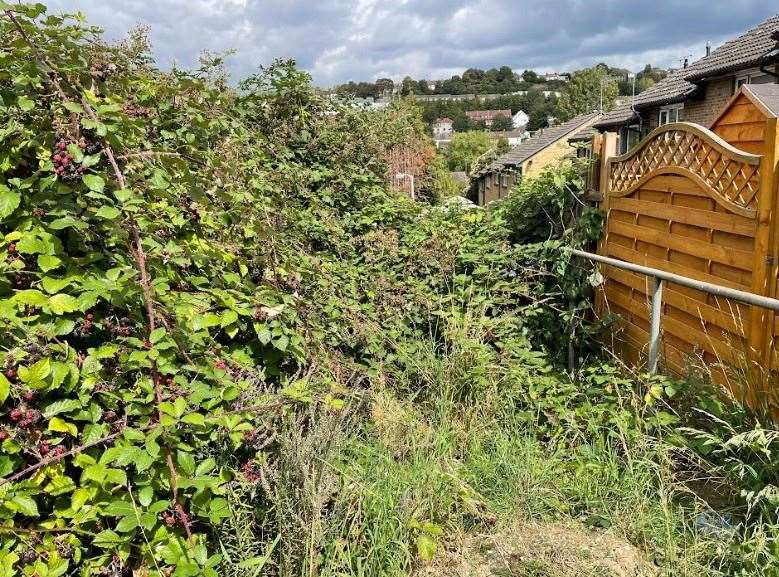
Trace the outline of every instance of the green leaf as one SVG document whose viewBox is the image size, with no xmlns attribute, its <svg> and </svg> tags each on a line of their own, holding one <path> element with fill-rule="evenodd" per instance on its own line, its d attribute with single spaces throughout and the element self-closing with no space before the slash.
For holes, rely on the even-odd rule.
<svg viewBox="0 0 779 577">
<path fill-rule="evenodd" d="M 5 402 L 10 392 L 10 381 L 6 378 L 4 374 L 0 373 L 0 405 Z"/>
<path fill-rule="evenodd" d="M 194 458 L 191 454 L 182 451 L 178 451 L 177 460 L 179 466 L 184 473 L 188 476 L 192 476 L 195 472 L 196 466 Z"/>
<path fill-rule="evenodd" d="M 420 558 L 425 561 L 431 561 L 433 558 L 437 549 L 437 543 L 430 535 L 422 534 L 416 540 L 417 552 Z"/>
<path fill-rule="evenodd" d="M 32 109 L 35 105 L 34 101 L 25 96 L 20 96 L 17 101 L 19 108 L 24 111 L 28 111 Z"/>
<path fill-rule="evenodd" d="M 21 495 L 16 495 L 11 500 L 13 508 L 25 515 L 30 516 L 38 516 L 38 510 L 36 501 L 29 496 Z"/>
<path fill-rule="evenodd" d="M 55 269 L 59 267 L 62 262 L 60 258 L 52 255 L 39 255 L 37 258 L 38 265 L 42 272 L 48 272 Z"/>
<path fill-rule="evenodd" d="M 166 333 L 166 329 L 163 327 L 159 327 L 152 331 L 149 336 L 149 339 L 152 344 L 156 344 L 164 337 Z"/>
<path fill-rule="evenodd" d="M 81 163 L 83 159 L 83 152 L 79 146 L 75 143 L 67 144 L 67 149 L 68 153 L 72 156 L 74 161 L 77 163 Z"/>
<path fill-rule="evenodd" d="M 76 399 L 63 399 L 50 403 L 43 411 L 43 416 L 46 418 L 50 418 L 55 415 L 62 413 L 71 411 L 82 408 L 82 403 Z"/>
<path fill-rule="evenodd" d="M 78 435 L 78 428 L 73 423 L 68 423 L 59 417 L 55 417 L 50 420 L 48 427 L 49 430 L 57 432 L 62 432 L 67 433 L 75 437 Z"/>
<path fill-rule="evenodd" d="M 84 110 L 80 104 L 73 102 L 68 101 L 64 103 L 64 106 L 68 111 L 76 113 L 83 114 Z"/>
<path fill-rule="evenodd" d="M 112 206 L 108 205 L 104 205 L 96 212 L 96 216 L 108 220 L 112 220 L 117 218 L 121 214 L 119 210 Z"/>
<path fill-rule="evenodd" d="M 83 175 L 82 180 L 87 187 L 92 191 L 102 193 L 105 187 L 105 183 L 104 179 L 99 176 L 95 175 Z"/>
<path fill-rule="evenodd" d="M 13 191 L 2 185 L 0 185 L 0 219 L 4 219 L 13 213 L 20 204 L 21 196 L 19 193 Z"/>
<path fill-rule="evenodd" d="M 59 293 L 49 298 L 48 302 L 48 306 L 53 314 L 57 315 L 61 315 L 69 312 L 73 312 L 79 309 L 79 304 L 78 299 L 70 295 L 63 293 Z"/>
<path fill-rule="evenodd" d="M 29 367 L 19 367 L 19 378 L 24 382 L 28 384 L 37 384 L 42 382 L 51 373 L 51 363 L 50 358 L 46 357 L 41 359 Z"/>
<path fill-rule="evenodd" d="M 107 132 L 106 126 L 103 123 L 97 122 L 82 116 L 81 123 L 84 128 L 88 130 L 95 130 L 99 136 L 105 136 Z"/>
<path fill-rule="evenodd" d="M 45 242 L 37 236 L 33 234 L 25 234 L 23 238 L 18 242 L 16 244 L 17 249 L 20 253 L 29 254 L 45 254 L 49 252 L 49 248 Z"/>
<path fill-rule="evenodd" d="M 116 524 L 116 531 L 121 533 L 125 533 L 133 531 L 138 525 L 138 519 L 134 513 L 123 518 Z"/>
<path fill-rule="evenodd" d="M 104 530 L 96 535 L 92 541 L 92 545 L 105 549 L 114 549 L 123 542 L 123 538 L 113 531 L 109 530 Z"/>
<path fill-rule="evenodd" d="M 123 203 L 129 200 L 132 196 L 132 191 L 125 189 L 122 189 L 114 191 L 114 195 L 119 201 Z"/>
<path fill-rule="evenodd" d="M 27 289 L 15 293 L 13 297 L 14 302 L 35 307 L 42 307 L 48 302 L 48 298 L 40 291 L 33 289 Z"/>
</svg>

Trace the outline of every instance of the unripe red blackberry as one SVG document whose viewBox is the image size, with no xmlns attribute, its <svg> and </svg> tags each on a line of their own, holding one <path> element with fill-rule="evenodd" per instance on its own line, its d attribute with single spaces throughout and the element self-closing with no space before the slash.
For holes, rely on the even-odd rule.
<svg viewBox="0 0 779 577">
<path fill-rule="evenodd" d="M 12 409 L 9 415 L 12 421 L 17 422 L 19 422 L 24 416 L 24 412 L 21 408 L 17 407 L 13 409 Z"/>
<path fill-rule="evenodd" d="M 39 453 L 44 456 L 48 454 L 50 450 L 50 446 L 48 442 L 44 441 L 42 442 L 41 442 L 38 448 Z"/>
<path fill-rule="evenodd" d="M 10 243 L 8 247 L 8 250 L 9 254 L 14 254 L 17 252 L 17 248 L 15 243 Z"/>
<path fill-rule="evenodd" d="M 23 400 L 29 403 L 30 402 L 34 401 L 37 395 L 36 391 L 30 390 L 32 389 L 27 389 L 21 395 Z"/>
<path fill-rule="evenodd" d="M 17 370 L 13 368 L 10 368 L 6 370 L 4 374 L 5 374 L 6 378 L 12 381 L 16 379 L 18 375 L 18 374 Z"/>
</svg>

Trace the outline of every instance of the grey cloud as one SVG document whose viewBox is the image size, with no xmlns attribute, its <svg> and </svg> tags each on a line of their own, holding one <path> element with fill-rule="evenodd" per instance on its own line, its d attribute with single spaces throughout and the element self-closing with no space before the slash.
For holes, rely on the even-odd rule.
<svg viewBox="0 0 779 577">
<path fill-rule="evenodd" d="M 234 77 L 242 77 L 276 57 L 292 57 L 313 74 L 316 81 L 323 84 L 385 76 L 442 77 L 467 67 L 489 67 L 507 64 L 517 69 L 532 68 L 552 70 L 588 65 L 598 61 L 635 68 L 648 62 L 667 66 L 690 54 L 699 58 L 707 40 L 715 45 L 777 12 L 774 0 L 371 0 L 48 0 L 50 12 L 82 10 L 92 22 L 104 27 L 110 37 L 119 37 L 136 23 L 149 25 L 158 60 L 163 67 L 174 60 L 190 66 L 202 50 L 238 50 L 230 62 Z"/>
</svg>

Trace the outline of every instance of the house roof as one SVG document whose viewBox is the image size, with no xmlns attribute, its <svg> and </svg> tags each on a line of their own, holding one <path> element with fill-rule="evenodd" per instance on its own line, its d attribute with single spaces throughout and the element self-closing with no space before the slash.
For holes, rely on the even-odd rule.
<svg viewBox="0 0 779 577">
<path fill-rule="evenodd" d="M 630 105 L 626 104 L 616 108 L 613 110 L 604 114 L 594 125 L 594 127 L 599 129 L 627 123 L 637 117 L 637 115 Z"/>
<path fill-rule="evenodd" d="M 591 141 L 597 132 L 594 127 L 590 127 L 574 133 L 571 137 L 567 138 L 569 143 L 587 142 Z"/>
<path fill-rule="evenodd" d="M 742 89 L 745 94 L 750 93 L 757 102 L 768 115 L 775 117 L 779 117 L 779 84 L 754 84 L 750 85 L 745 85 Z"/>
<path fill-rule="evenodd" d="M 729 41 L 716 49 L 709 55 L 697 61 L 690 66 L 674 71 L 666 77 L 635 97 L 634 108 L 638 110 L 685 101 L 700 89 L 696 83 L 710 77 L 750 68 L 758 65 L 762 56 L 777 45 L 777 41 L 771 35 L 779 30 L 779 14 L 776 14 L 737 38 Z M 612 126 L 629 121 L 633 117 L 627 116 L 621 122 L 619 114 L 628 114 L 623 108 L 613 110 L 614 118 L 609 112 L 596 126 Z"/>
<path fill-rule="evenodd" d="M 559 125 L 545 129 L 541 131 L 515 148 L 510 152 L 500 157 L 481 172 L 483 173 L 504 168 L 510 166 L 518 166 L 549 146 L 587 126 L 601 114 L 597 112 L 580 115 Z"/>
<path fill-rule="evenodd" d="M 689 68 L 672 71 L 669 75 L 635 97 L 633 104 L 636 109 L 640 109 L 665 104 L 670 104 L 683 101 L 694 94 L 698 89 L 697 85 L 686 80 L 686 76 Z"/>
<path fill-rule="evenodd" d="M 477 120 L 490 120 L 494 119 L 498 117 L 512 117 L 511 110 L 478 110 L 474 111 L 467 111 L 465 115 L 469 118 Z"/>
<path fill-rule="evenodd" d="M 686 79 L 694 81 L 758 65 L 761 57 L 777 45 L 777 41 L 771 37 L 773 33 L 779 30 L 779 14 L 775 14 L 737 38 L 727 42 L 713 51 L 710 55 L 699 60 L 687 69 Z"/>
<path fill-rule="evenodd" d="M 453 120 L 447 117 L 442 117 L 444 118 L 438 118 L 436 121 L 436 123 L 453 123 Z"/>
<path fill-rule="evenodd" d="M 489 132 L 489 136 L 492 138 L 517 138 L 522 136 L 527 132 L 524 128 L 522 129 L 513 130 L 507 131 L 499 131 Z"/>
</svg>

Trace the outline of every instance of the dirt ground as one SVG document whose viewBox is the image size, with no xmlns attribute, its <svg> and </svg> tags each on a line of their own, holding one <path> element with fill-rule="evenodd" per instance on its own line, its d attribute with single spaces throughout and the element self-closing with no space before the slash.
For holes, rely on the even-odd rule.
<svg viewBox="0 0 779 577">
<path fill-rule="evenodd" d="M 557 524 L 521 523 L 494 534 L 470 536 L 463 538 L 456 548 L 452 547 L 446 551 L 439 551 L 432 562 L 418 571 L 414 577 L 651 577 L 656 575 L 652 565 L 645 560 L 641 552 L 629 543 L 608 531 L 597 531 L 575 524 Z"/>
</svg>

